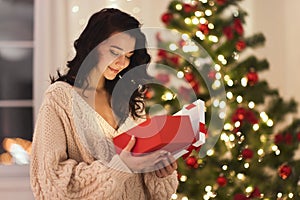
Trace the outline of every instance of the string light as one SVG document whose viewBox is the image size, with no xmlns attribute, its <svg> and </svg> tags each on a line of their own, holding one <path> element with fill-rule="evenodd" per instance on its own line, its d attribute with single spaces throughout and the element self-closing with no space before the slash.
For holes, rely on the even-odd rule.
<svg viewBox="0 0 300 200">
<path fill-rule="evenodd" d="M 192 22 L 195 26 L 196 25 L 200 23 L 198 18 L 194 17 L 192 18 Z"/>
<path fill-rule="evenodd" d="M 223 109 L 226 107 L 226 102 L 225 101 L 221 101 L 219 104 L 219 106 L 222 110 Z"/>
<path fill-rule="evenodd" d="M 171 197 L 171 199 L 176 200 L 178 197 L 178 195 L 176 194 L 172 194 Z"/>
<path fill-rule="evenodd" d="M 208 39 L 213 42 L 216 43 L 219 41 L 218 37 L 213 35 L 209 35 Z M 221 61 L 223 65 L 223 62 L 225 59 Z M 227 64 L 227 61 L 226 62 Z"/>
<path fill-rule="evenodd" d="M 177 72 L 177 77 L 179 78 L 183 78 L 184 76 L 184 72 L 180 71 Z"/>
<path fill-rule="evenodd" d="M 261 119 L 265 122 L 267 122 L 269 118 L 267 114 L 265 112 L 261 112 L 260 115 Z"/>
<path fill-rule="evenodd" d="M 169 45 L 169 49 L 172 51 L 174 51 L 178 49 L 177 45 L 173 43 Z"/>
<path fill-rule="evenodd" d="M 221 66 L 219 64 L 215 64 L 214 68 L 216 71 L 220 71 L 221 70 Z"/>
<path fill-rule="evenodd" d="M 267 138 L 263 133 L 260 137 L 260 141 L 264 143 L 267 141 Z"/>
<path fill-rule="evenodd" d="M 243 99 L 243 97 L 239 95 L 240 96 L 237 96 L 236 100 L 238 103 L 242 103 Z"/>
<path fill-rule="evenodd" d="M 231 92 L 227 92 L 227 94 L 226 95 L 228 99 L 232 99 L 233 97 L 233 93 Z"/>
<path fill-rule="evenodd" d="M 164 93 L 161 98 L 164 102 L 165 101 L 172 100 L 175 96 L 170 92 L 168 91 Z"/>
<path fill-rule="evenodd" d="M 237 11 L 236 9 L 233 13 L 234 17 L 238 17 L 239 15 L 238 9 Z"/>
<path fill-rule="evenodd" d="M 252 186 L 248 186 L 245 190 L 246 193 L 251 193 L 252 192 L 254 188 Z"/>
<path fill-rule="evenodd" d="M 183 175 L 180 177 L 180 181 L 182 182 L 186 182 L 187 178 L 187 176 Z"/>
<path fill-rule="evenodd" d="M 278 146 L 276 145 L 274 145 L 270 148 L 274 151 L 277 151 L 278 150 Z"/>
<path fill-rule="evenodd" d="M 227 61 L 225 59 L 224 55 L 218 55 L 218 57 L 217 57 L 220 62 L 222 62 L 222 65 L 224 61 L 225 63 L 225 60 L 227 64 Z"/>
<path fill-rule="evenodd" d="M 75 13 L 77 13 L 79 10 L 79 6 L 78 5 L 74 5 L 72 8 L 72 12 Z"/>
<path fill-rule="evenodd" d="M 178 11 L 182 10 L 182 5 L 181 4 L 177 4 L 175 7 L 177 11 L 178 9 Z"/>
<path fill-rule="evenodd" d="M 184 21 L 187 25 L 190 25 L 191 23 L 192 22 L 190 18 L 185 18 Z"/>
<path fill-rule="evenodd" d="M 294 194 L 293 193 L 289 193 L 288 196 L 288 197 L 292 199 L 294 196 Z"/>
<path fill-rule="evenodd" d="M 233 60 L 238 60 L 239 58 L 239 54 L 237 52 L 233 52 L 232 57 L 235 59 Z"/>
<path fill-rule="evenodd" d="M 204 15 L 203 12 L 199 11 L 197 11 L 194 13 L 196 17 L 200 17 Z"/>
<path fill-rule="evenodd" d="M 247 79 L 246 77 L 245 77 L 241 79 L 241 85 L 244 87 L 248 86 L 247 85 L 248 80 Z"/>
<path fill-rule="evenodd" d="M 251 166 L 250 165 L 249 163 L 245 163 L 244 166 L 245 169 L 247 169 Z"/>
<path fill-rule="evenodd" d="M 215 99 L 213 102 L 214 107 L 219 107 L 220 102 L 219 101 L 218 99 Z"/>
<path fill-rule="evenodd" d="M 212 15 L 212 11 L 208 9 L 206 10 L 205 11 L 205 15 L 207 16 L 211 16 Z"/>
<path fill-rule="evenodd" d="M 188 197 L 184 196 L 183 198 L 182 196 L 182 200 L 188 200 Z"/>
<path fill-rule="evenodd" d="M 259 129 L 259 124 L 254 124 L 253 126 L 253 130 L 256 131 L 260 130 Z"/>
<path fill-rule="evenodd" d="M 224 141 L 224 142 L 228 142 L 229 140 L 229 138 L 226 133 L 223 132 L 220 137 L 220 139 Z"/>
<path fill-rule="evenodd" d="M 214 154 L 214 150 L 212 149 L 211 149 L 207 151 L 207 155 L 210 156 L 212 156 Z"/>
<path fill-rule="evenodd" d="M 229 75 L 225 75 L 224 78 L 225 81 L 227 82 L 232 79 L 230 77 Z"/>
<path fill-rule="evenodd" d="M 241 173 L 238 173 L 237 176 L 238 179 L 241 180 L 245 180 L 245 175 Z"/>
<path fill-rule="evenodd" d="M 208 26 L 209 29 L 214 29 L 214 25 L 211 23 L 209 23 Z"/>
<path fill-rule="evenodd" d="M 280 198 L 284 195 L 281 193 L 277 193 L 277 197 Z"/>
<path fill-rule="evenodd" d="M 200 31 L 198 31 L 197 30 L 196 35 L 200 40 L 204 40 L 205 39 L 205 35 Z"/>
<path fill-rule="evenodd" d="M 212 186 L 209 186 L 209 185 L 205 187 L 205 191 L 208 192 L 212 191 Z"/>
<path fill-rule="evenodd" d="M 224 126 L 224 130 L 229 130 L 230 132 L 233 128 L 233 127 L 230 123 L 226 123 Z"/>
<path fill-rule="evenodd" d="M 190 38 L 189 37 L 188 34 L 182 34 L 181 38 L 186 41 Z"/>
<path fill-rule="evenodd" d="M 267 126 L 272 127 L 274 123 L 273 124 L 273 120 L 269 119 L 267 122 Z"/>
<path fill-rule="evenodd" d="M 224 119 L 226 117 L 226 113 L 224 112 L 220 112 L 219 114 L 219 118 L 222 119 Z"/>
<path fill-rule="evenodd" d="M 252 101 L 251 100 L 248 104 L 248 106 L 251 110 L 252 109 L 255 107 L 255 103 Z"/>
<path fill-rule="evenodd" d="M 228 168 L 228 166 L 227 165 L 223 165 L 222 168 L 225 172 Z"/>
<path fill-rule="evenodd" d="M 202 16 L 199 20 L 200 23 L 202 24 L 206 24 L 207 22 L 207 20 L 203 17 Z"/>
<path fill-rule="evenodd" d="M 219 80 L 215 80 L 212 86 L 213 89 L 216 89 L 220 87 L 221 86 L 221 82 Z"/>
<path fill-rule="evenodd" d="M 208 2 L 210 6 L 214 6 L 215 5 L 214 1 L 210 1 Z"/>
<path fill-rule="evenodd" d="M 263 149 L 259 149 L 257 152 L 257 153 L 259 156 L 263 156 L 264 154 L 264 150 Z"/>
<path fill-rule="evenodd" d="M 183 46 L 182 49 L 185 53 L 192 52 L 197 52 L 199 49 L 200 48 L 193 43 L 190 43 L 190 44 Z"/>
</svg>

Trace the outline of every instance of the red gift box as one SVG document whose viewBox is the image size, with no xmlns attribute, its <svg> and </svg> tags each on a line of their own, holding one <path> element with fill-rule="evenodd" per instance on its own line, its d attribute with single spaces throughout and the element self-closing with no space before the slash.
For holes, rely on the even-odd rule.
<svg viewBox="0 0 300 200">
<path fill-rule="evenodd" d="M 134 135 L 136 139 L 135 145 L 131 152 L 134 154 L 140 154 L 147 153 L 162 149 L 172 153 L 175 153 L 187 148 L 191 145 L 195 138 L 195 137 L 189 116 L 169 116 L 163 115 L 161 116 L 156 116 L 149 118 L 144 122 L 113 138 L 113 141 L 115 145 L 116 152 L 119 154 L 127 145 L 132 135 Z"/>
</svg>

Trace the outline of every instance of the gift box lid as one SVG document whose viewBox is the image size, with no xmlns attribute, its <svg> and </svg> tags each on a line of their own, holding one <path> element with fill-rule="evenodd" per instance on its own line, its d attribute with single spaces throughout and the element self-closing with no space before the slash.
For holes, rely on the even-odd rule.
<svg viewBox="0 0 300 200">
<path fill-rule="evenodd" d="M 163 149 L 170 152 L 177 152 L 191 145 L 195 137 L 192 126 L 189 116 L 172 116 L 163 115 L 159 116 L 156 116 L 149 118 L 144 122 L 113 138 L 113 141 L 115 145 L 116 152 L 119 153 L 125 148 L 133 134 L 136 138 L 136 143 L 132 151 L 133 154 L 139 154 L 148 153 L 156 150 Z"/>
</svg>

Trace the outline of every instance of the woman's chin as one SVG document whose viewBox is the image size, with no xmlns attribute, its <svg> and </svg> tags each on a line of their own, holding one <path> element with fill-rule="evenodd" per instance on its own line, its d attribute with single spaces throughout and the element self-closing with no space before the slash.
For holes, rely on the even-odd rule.
<svg viewBox="0 0 300 200">
<path fill-rule="evenodd" d="M 114 80 L 116 77 L 116 75 L 108 75 L 110 76 L 106 76 L 104 77 L 108 80 Z"/>
</svg>

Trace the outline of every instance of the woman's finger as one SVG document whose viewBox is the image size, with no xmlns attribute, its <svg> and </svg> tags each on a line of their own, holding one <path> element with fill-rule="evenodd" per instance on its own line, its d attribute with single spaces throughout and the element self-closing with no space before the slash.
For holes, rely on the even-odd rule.
<svg viewBox="0 0 300 200">
<path fill-rule="evenodd" d="M 124 149 L 124 151 L 128 152 L 132 152 L 131 151 L 135 144 L 136 140 L 134 136 L 135 135 L 132 135 L 130 140 L 127 145 Z"/>
</svg>

